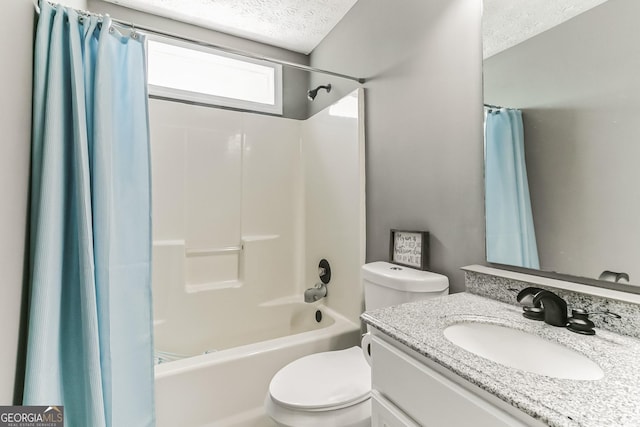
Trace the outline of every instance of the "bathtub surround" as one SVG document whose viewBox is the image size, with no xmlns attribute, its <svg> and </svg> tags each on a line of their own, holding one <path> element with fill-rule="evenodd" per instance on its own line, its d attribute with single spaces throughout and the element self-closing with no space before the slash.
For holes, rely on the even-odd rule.
<svg viewBox="0 0 640 427">
<path fill-rule="evenodd" d="M 261 323 L 241 322 L 241 318 L 252 318 L 262 303 L 297 295 L 302 302 L 302 291 L 318 282 L 318 261 L 326 256 L 330 261 L 333 273 L 330 293 L 325 303 L 357 323 L 362 292 L 359 282 L 359 266 L 364 262 L 364 168 L 363 161 L 364 141 L 361 134 L 361 120 L 333 115 L 331 108 L 304 122 L 293 120 L 151 99 L 152 160 L 153 170 L 154 307 L 156 346 L 159 351 L 194 356 L 207 350 L 230 348 L 226 341 L 261 335 Z M 230 319 L 239 319 L 235 328 L 223 327 Z M 194 326 L 204 324 L 213 326 L 194 333 Z M 356 115 L 361 94 L 350 98 L 355 103 Z"/>
<path fill-rule="evenodd" d="M 192 414 L 179 425 L 193 427 L 209 423 L 232 425 L 238 418 L 259 416 L 269 381 L 278 369 L 298 357 L 318 351 L 341 349 L 358 344 L 362 294 L 359 269 L 364 260 L 364 177 L 363 92 L 359 91 L 306 121 L 302 121 L 152 99 L 150 105 L 153 189 L 154 244 L 153 269 L 155 342 L 157 353 L 156 380 L 158 426 L 174 427 L 180 414 Z M 319 281 L 318 264 L 324 257 L 330 262 L 332 271 L 328 297 L 311 304 L 303 303 L 303 291 Z M 305 345 L 294 344 L 301 338 Z"/>
<path fill-rule="evenodd" d="M 464 268 L 467 288 L 468 292 L 507 303 L 517 305 L 516 297 L 519 291 L 527 287 L 537 287 L 549 290 L 555 293 L 567 302 L 568 310 L 575 309 L 584 309 L 591 312 L 608 310 L 621 316 L 621 319 L 615 319 L 608 316 L 593 315 L 588 317 L 598 328 L 633 337 L 640 338 L 640 295 L 627 293 L 580 284 L 519 273 L 482 266 L 469 266 Z"/>
<path fill-rule="evenodd" d="M 257 307 L 265 301 L 301 293 L 301 218 L 300 121 L 152 99 L 150 105 L 151 147 L 152 152 L 154 268 L 153 272 L 155 337 L 157 350 L 191 356 L 213 349 L 221 350 L 241 343 L 245 337 L 269 332 L 262 322 L 245 322 L 261 310 Z"/>
<path fill-rule="evenodd" d="M 302 129 L 302 164 L 304 183 L 304 289 L 313 285 L 319 281 L 318 262 L 325 257 L 330 262 L 332 274 L 326 304 L 357 324 L 362 310 L 363 292 L 360 277 L 360 267 L 365 261 L 365 137 L 364 133 L 365 113 L 364 107 L 366 96 L 363 90 L 358 90 L 303 122 Z"/>
<path fill-rule="evenodd" d="M 125 425 L 139 427 L 155 426 L 153 383 L 151 311 L 151 202 L 145 37 L 124 28 L 114 28 L 108 16 L 102 19 L 95 15 L 80 15 L 73 9 L 41 2 L 35 43 L 31 188 L 30 261 L 30 304 L 24 398 L 24 405 L 64 405 L 66 425 L 70 427 Z"/>
</svg>

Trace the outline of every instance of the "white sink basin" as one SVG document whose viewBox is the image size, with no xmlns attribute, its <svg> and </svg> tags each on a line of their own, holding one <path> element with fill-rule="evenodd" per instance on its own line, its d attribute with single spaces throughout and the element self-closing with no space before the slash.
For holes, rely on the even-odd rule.
<svg viewBox="0 0 640 427">
<path fill-rule="evenodd" d="M 500 364 L 529 372 L 556 378 L 579 380 L 598 380 L 604 376 L 602 369 L 595 363 L 585 356 L 560 344 L 542 338 L 533 334 L 499 325 L 473 322 L 475 323 L 462 323 L 451 325 L 444 330 L 445 337 L 454 344 L 470 352 Z"/>
</svg>

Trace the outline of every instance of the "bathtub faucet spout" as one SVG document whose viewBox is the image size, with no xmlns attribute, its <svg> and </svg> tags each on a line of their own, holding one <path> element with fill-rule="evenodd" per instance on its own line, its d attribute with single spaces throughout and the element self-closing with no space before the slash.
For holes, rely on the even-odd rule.
<svg viewBox="0 0 640 427">
<path fill-rule="evenodd" d="M 304 295 L 304 301 L 307 303 L 311 303 L 319 300 L 327 295 L 327 288 L 324 283 L 320 282 L 313 287 L 305 290 Z"/>
</svg>

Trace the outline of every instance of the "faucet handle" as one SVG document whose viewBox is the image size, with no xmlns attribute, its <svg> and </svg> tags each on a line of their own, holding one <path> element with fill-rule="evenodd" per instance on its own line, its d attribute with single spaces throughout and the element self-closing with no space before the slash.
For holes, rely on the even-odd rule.
<svg viewBox="0 0 640 427">
<path fill-rule="evenodd" d="M 586 310 L 580 309 L 576 309 L 572 310 L 572 315 L 576 314 L 583 315 L 599 314 L 609 316 L 617 319 L 621 319 L 623 317 L 615 313 L 608 310 L 603 310 L 590 312 L 586 312 Z"/>
<path fill-rule="evenodd" d="M 541 288 L 532 287 L 528 287 L 519 291 L 516 298 L 517 302 L 523 305 L 523 317 L 532 320 L 544 320 L 544 309 L 538 303 L 535 307 L 533 301 L 534 296 L 542 290 Z M 516 289 L 508 288 L 512 291 L 516 291 Z"/>
<path fill-rule="evenodd" d="M 567 323 L 567 328 L 569 331 L 585 335 L 595 335 L 595 325 L 588 317 L 589 313 L 582 309 L 572 309 L 572 316 L 568 318 Z"/>
<path fill-rule="evenodd" d="M 523 289 L 518 293 L 516 298 L 517 302 L 525 306 L 532 307 L 534 306 L 533 302 L 534 296 L 544 290 L 536 287 L 528 287 Z"/>
<path fill-rule="evenodd" d="M 572 309 L 572 315 L 567 322 L 567 329 L 573 332 L 588 335 L 595 335 L 595 324 L 587 317 L 591 314 L 597 314 L 606 315 L 614 318 L 621 319 L 621 316 L 608 310 L 589 312 L 583 309 Z"/>
<path fill-rule="evenodd" d="M 524 317 L 531 320 L 536 320 L 540 321 L 544 320 L 544 309 L 541 307 L 534 307 L 524 306 L 523 309 L 523 317 Z"/>
</svg>

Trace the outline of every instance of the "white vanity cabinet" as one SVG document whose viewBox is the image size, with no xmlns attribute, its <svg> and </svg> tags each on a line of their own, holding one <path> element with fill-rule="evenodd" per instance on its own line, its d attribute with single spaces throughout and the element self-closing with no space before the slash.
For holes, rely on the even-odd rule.
<svg viewBox="0 0 640 427">
<path fill-rule="evenodd" d="M 372 364 L 372 427 L 469 427 L 540 426 L 544 424 L 471 384 L 462 386 L 465 380 L 448 371 L 396 341 L 374 335 L 371 346 Z"/>
</svg>

